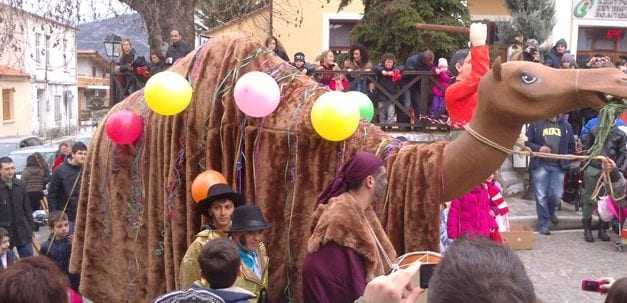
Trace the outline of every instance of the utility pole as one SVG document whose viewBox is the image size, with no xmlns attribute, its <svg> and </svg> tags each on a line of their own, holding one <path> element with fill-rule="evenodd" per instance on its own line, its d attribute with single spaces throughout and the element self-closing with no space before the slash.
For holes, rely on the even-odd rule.
<svg viewBox="0 0 627 303">
<path fill-rule="evenodd" d="M 269 36 L 272 37 L 273 35 L 273 0 L 269 0 Z"/>
</svg>

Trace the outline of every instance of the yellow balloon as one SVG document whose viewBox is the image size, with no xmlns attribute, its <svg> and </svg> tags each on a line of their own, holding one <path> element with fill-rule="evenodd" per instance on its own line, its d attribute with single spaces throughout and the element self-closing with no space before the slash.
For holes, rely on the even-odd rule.
<svg viewBox="0 0 627 303">
<path fill-rule="evenodd" d="M 342 141 L 352 136 L 359 126 L 360 115 L 358 107 L 342 92 L 327 92 L 319 97 L 314 104 L 311 113 L 311 120 L 314 130 L 323 138 L 330 141 Z"/>
<path fill-rule="evenodd" d="M 156 74 L 149 79 L 144 89 L 144 97 L 149 108 L 159 114 L 167 116 L 178 114 L 187 108 L 191 102 L 192 92 L 192 88 L 188 81 L 182 76 L 177 73 L 168 71 L 164 71 Z"/>
</svg>

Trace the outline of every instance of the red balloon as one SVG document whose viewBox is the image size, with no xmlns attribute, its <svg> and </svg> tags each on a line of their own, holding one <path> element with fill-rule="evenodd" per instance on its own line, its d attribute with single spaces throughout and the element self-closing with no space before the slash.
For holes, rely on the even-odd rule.
<svg viewBox="0 0 627 303">
<path fill-rule="evenodd" d="M 109 138 L 114 142 L 118 144 L 130 144 L 136 141 L 141 135 L 143 131 L 143 121 L 141 116 L 134 112 L 127 110 L 121 110 L 110 115 L 107 120 L 105 126 L 106 132 Z"/>
</svg>

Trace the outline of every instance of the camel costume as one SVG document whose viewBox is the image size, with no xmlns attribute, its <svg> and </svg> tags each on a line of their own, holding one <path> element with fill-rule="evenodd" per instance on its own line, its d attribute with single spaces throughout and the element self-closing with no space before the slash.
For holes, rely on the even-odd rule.
<svg viewBox="0 0 627 303">
<path fill-rule="evenodd" d="M 109 114 L 126 109 L 140 114 L 144 121 L 143 136 L 132 145 L 116 145 L 105 134 L 104 122 L 95 130 L 82 176 L 70 270 L 81 274 L 81 293 L 96 302 L 146 302 L 179 286 L 179 265 L 188 247 L 200 230 L 201 218 L 191 206 L 191 183 L 197 175 L 207 169 L 217 170 L 250 201 L 255 200 L 272 226 L 267 233 L 269 252 L 269 300 L 280 303 L 287 295 L 295 302 L 302 302 L 301 270 L 315 210 L 313 202 L 338 169 L 357 150 L 376 152 L 384 159 L 388 174 L 387 202 L 375 204 L 374 209 L 398 254 L 418 250 L 439 250 L 439 212 L 441 203 L 460 195 L 483 181 L 500 166 L 507 155 L 464 133 L 455 141 L 427 144 L 400 143 L 371 123 L 362 123 L 352 137 L 342 142 L 329 142 L 317 135 L 310 122 L 311 108 L 319 96 L 328 90 L 263 48 L 260 41 L 238 33 L 212 38 L 168 69 L 188 78 L 194 90 L 191 103 L 185 111 L 175 116 L 161 116 L 148 109 L 141 90 L 114 106 Z M 606 103 L 600 96 L 607 94 L 627 98 L 627 84 L 622 78 L 626 75 L 615 69 L 573 70 L 555 70 L 535 63 L 512 62 L 496 66 L 484 76 L 479 87 L 479 104 L 470 125 L 478 132 L 503 146 L 512 147 L 524 122 L 538 120 L 583 107 L 599 107 Z M 275 112 L 263 119 L 246 118 L 236 107 L 231 88 L 242 74 L 254 70 L 266 72 L 277 80 L 281 89 L 281 101 Z"/>
</svg>

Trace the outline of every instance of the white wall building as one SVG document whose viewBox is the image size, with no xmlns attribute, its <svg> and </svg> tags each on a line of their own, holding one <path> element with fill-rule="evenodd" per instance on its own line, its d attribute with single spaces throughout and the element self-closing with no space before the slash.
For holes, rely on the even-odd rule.
<svg viewBox="0 0 627 303">
<path fill-rule="evenodd" d="M 556 24 L 552 32 L 553 42 L 561 38 L 565 39 L 571 52 L 577 54 L 578 63 L 586 62 L 593 55 L 598 53 L 609 56 L 615 61 L 622 57 L 627 58 L 627 0 L 598 0 L 594 1 L 584 0 L 556 0 Z"/>
<path fill-rule="evenodd" d="M 5 65 L 21 71 L 30 76 L 31 89 L 30 100 L 16 100 L 16 102 L 29 102 L 32 115 L 28 117 L 16 117 L 16 119 L 25 119 L 30 120 L 30 133 L 43 134 L 54 129 L 61 130 L 66 132 L 75 129 L 78 123 L 76 37 L 76 28 L 4 5 L 0 5 L 3 11 L 0 15 L 15 26 L 12 38 L 8 40 L 10 45 L 3 47 L 0 59 L 0 65 Z"/>
</svg>

